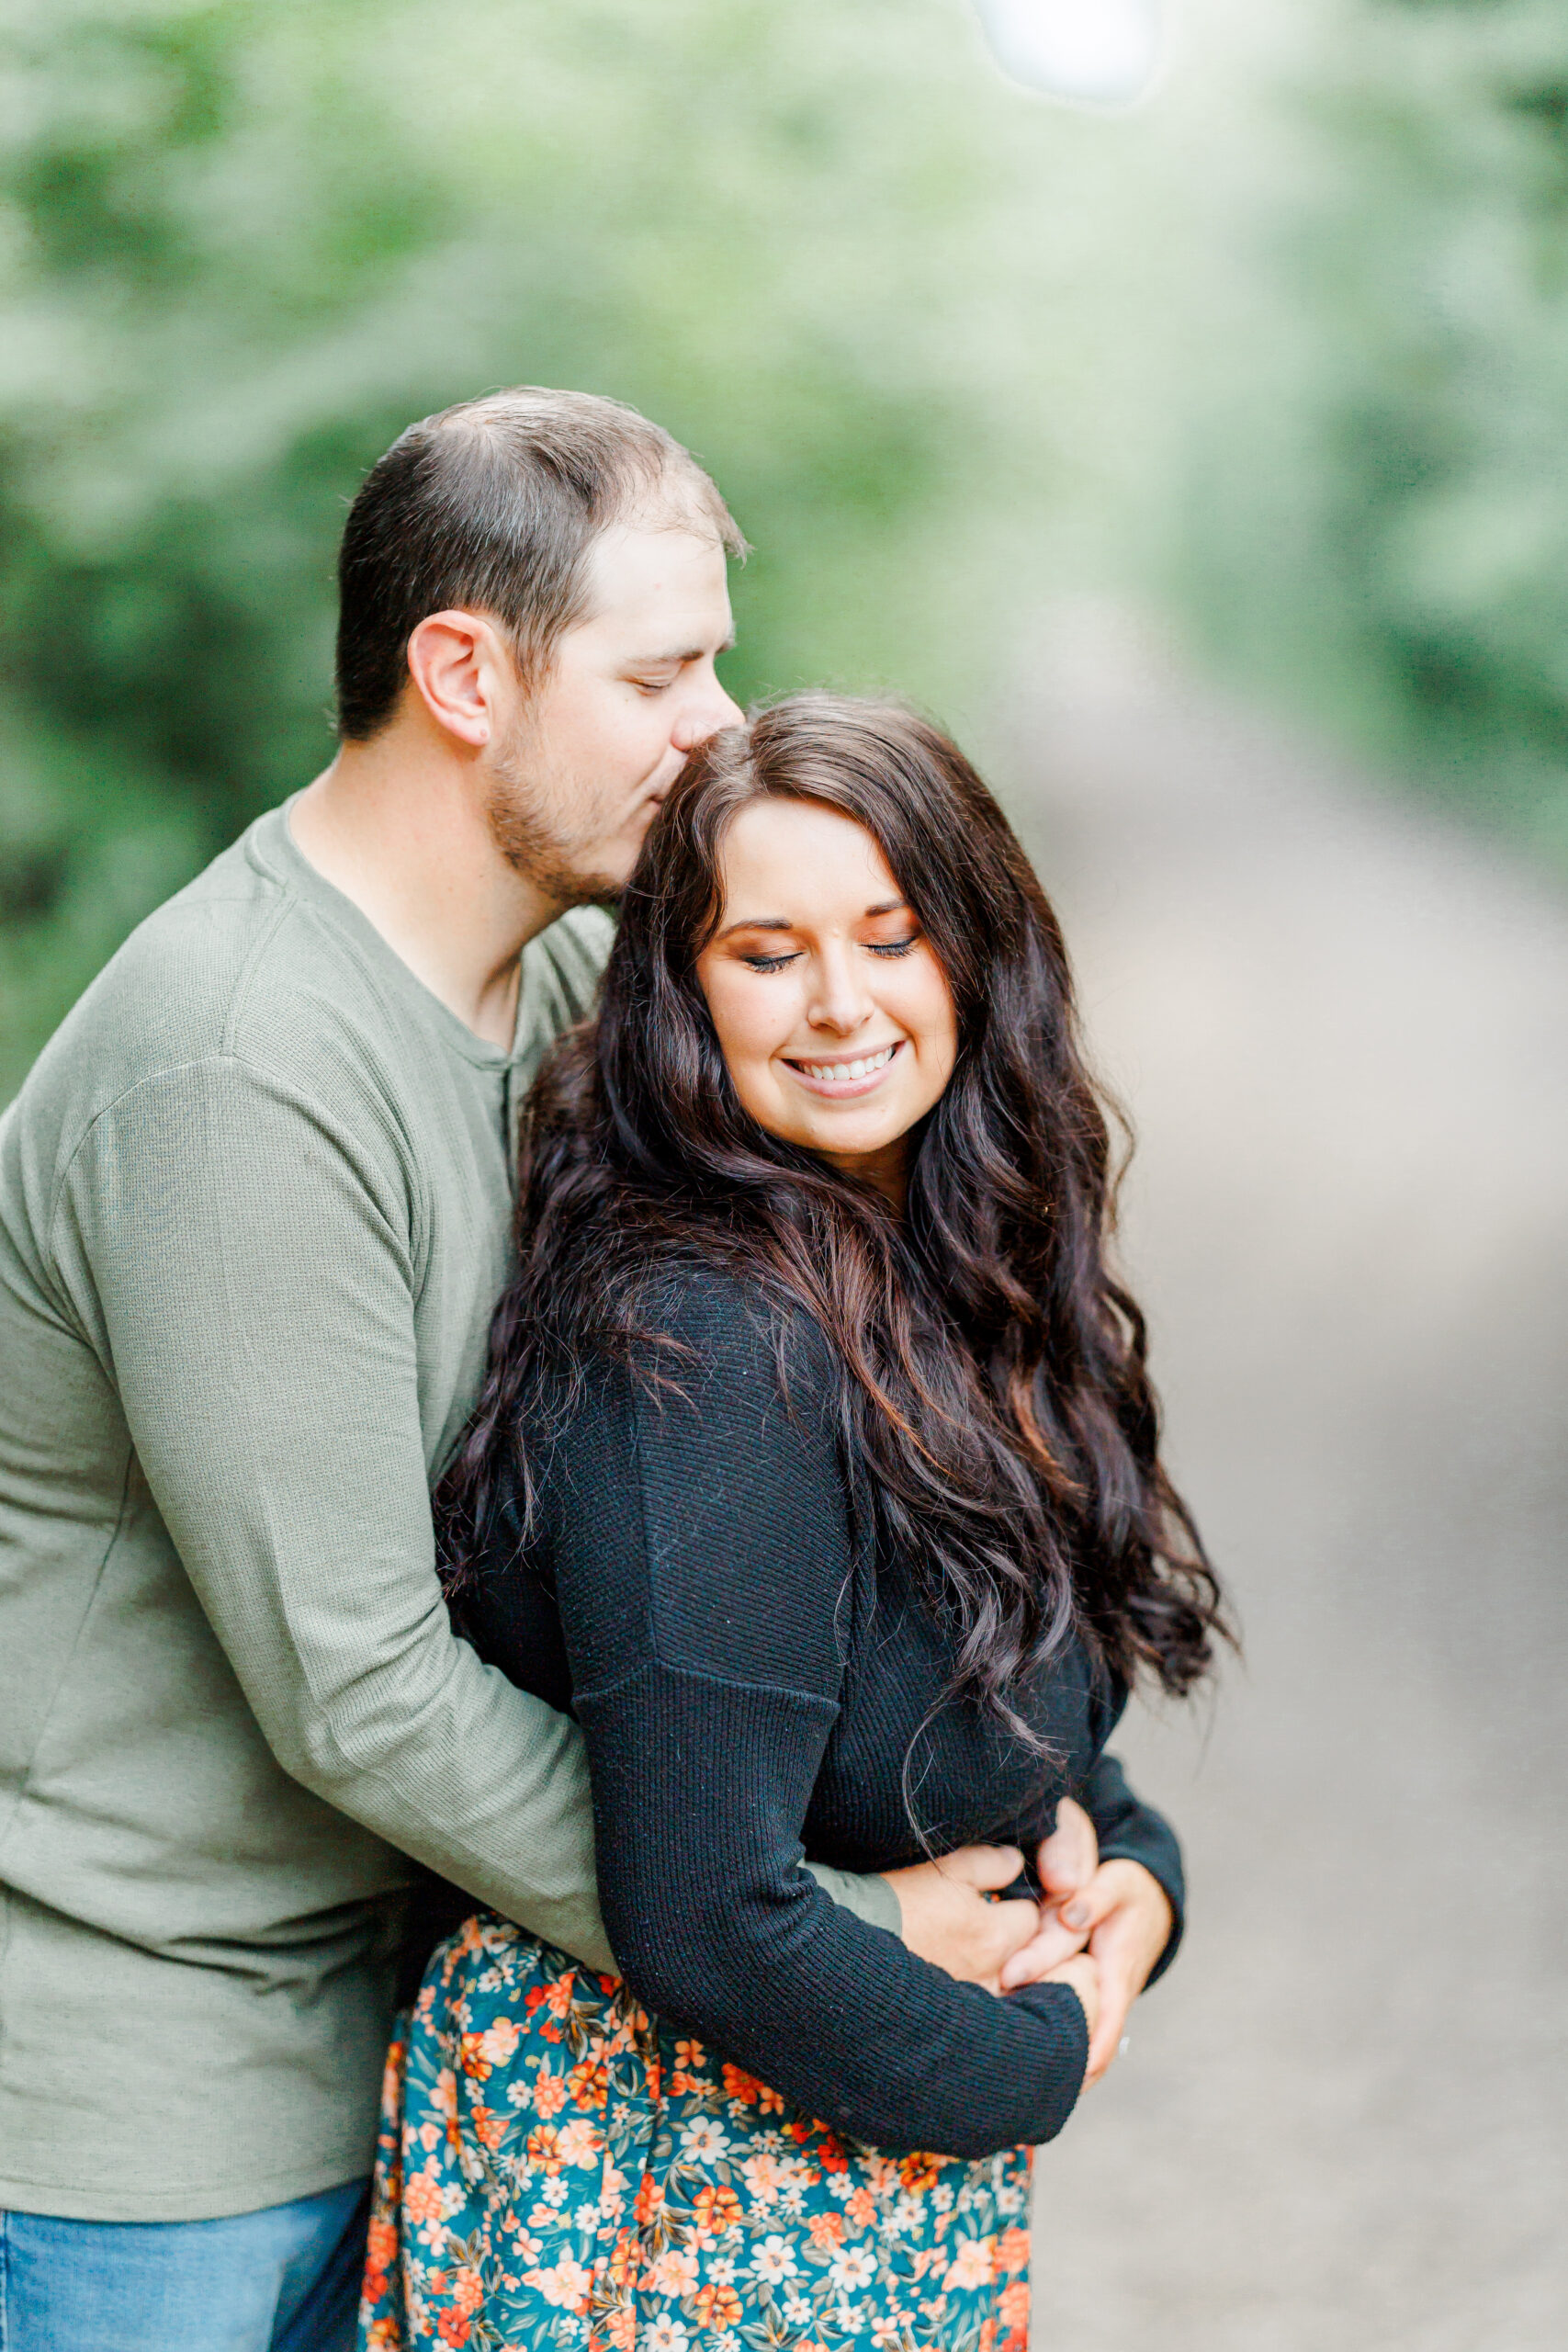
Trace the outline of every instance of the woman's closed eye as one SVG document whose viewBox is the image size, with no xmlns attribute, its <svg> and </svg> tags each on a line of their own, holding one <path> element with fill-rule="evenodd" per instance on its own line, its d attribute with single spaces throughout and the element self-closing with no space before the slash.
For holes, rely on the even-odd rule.
<svg viewBox="0 0 1568 2352">
<path fill-rule="evenodd" d="M 750 968 L 761 973 L 775 972 L 797 960 L 802 951 L 796 950 L 772 955 L 748 954 L 740 959 Z M 919 941 L 920 934 L 917 933 L 898 941 L 865 943 L 868 952 L 881 957 L 900 957 L 908 954 Z"/>
</svg>

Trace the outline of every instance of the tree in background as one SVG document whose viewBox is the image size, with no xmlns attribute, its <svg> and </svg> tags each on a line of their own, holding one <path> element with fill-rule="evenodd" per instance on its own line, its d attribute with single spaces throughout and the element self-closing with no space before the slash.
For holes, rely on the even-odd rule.
<svg viewBox="0 0 1568 2352">
<path fill-rule="evenodd" d="M 740 695 L 818 677 L 909 692 L 982 741 L 989 694 L 1018 657 L 1019 624 L 1059 589 L 1110 591 L 1161 605 L 1217 664 L 1568 856 L 1568 490 L 1558 446 L 1568 413 L 1568 42 L 1557 0 L 1189 0 L 1178 64 L 1152 105 L 1122 119 L 1077 115 L 1009 89 L 990 65 L 964 0 L 472 1 L 443 20 L 403 0 L 14 0 L 0 124 L 0 1100 L 85 983 L 140 915 L 328 756 L 332 558 L 343 509 L 368 462 L 408 419 L 492 384 L 564 382 L 627 398 L 665 422 L 713 467 L 758 551 L 737 590 L 742 642 L 728 681 Z"/>
<path fill-rule="evenodd" d="M 1407 780 L 1515 831 L 1557 865 L 1568 864 L 1568 27 L 1559 0 L 1324 0 L 1261 73 L 1275 143 L 1267 165 L 1228 178 L 1228 216 L 1216 232 L 1234 250 L 1210 363 L 1186 391 L 1190 425 L 1173 592 L 1201 621 L 1214 657 L 1361 742 Z"/>
<path fill-rule="evenodd" d="M 536 0 L 475 0 L 434 36 L 428 10 L 376 0 L 150 6 L 134 0 L 43 0 L 17 28 L 1 167 L 11 266 L 0 381 L 0 618 L 7 678 L 0 788 L 0 1096 L 128 926 L 264 808 L 310 778 L 330 754 L 331 566 L 344 507 L 368 464 L 407 420 L 492 384 L 563 382 L 626 397 L 657 415 L 710 463 L 756 544 L 732 683 L 741 694 L 817 674 L 928 690 L 961 671 L 937 607 L 964 602 L 962 517 L 999 458 L 1001 371 L 974 362 L 997 338 L 995 288 L 1019 118 L 964 17 L 939 0 L 807 0 L 787 11 L 728 0 L 637 0 L 561 12 Z"/>
</svg>

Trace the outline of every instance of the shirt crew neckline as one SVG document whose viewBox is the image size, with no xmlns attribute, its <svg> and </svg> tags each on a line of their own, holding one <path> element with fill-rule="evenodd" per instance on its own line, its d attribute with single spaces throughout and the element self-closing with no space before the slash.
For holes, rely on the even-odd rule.
<svg viewBox="0 0 1568 2352">
<path fill-rule="evenodd" d="M 475 1067 L 498 1073 L 510 1069 L 525 1051 L 531 1036 L 527 953 L 524 951 L 513 1037 L 510 1047 L 500 1047 L 479 1036 L 426 986 L 359 908 L 309 861 L 295 840 L 288 823 L 288 812 L 299 793 L 258 818 L 243 843 L 251 863 L 310 903 L 342 933 L 430 1025 L 440 1031 L 449 1046 Z"/>
</svg>

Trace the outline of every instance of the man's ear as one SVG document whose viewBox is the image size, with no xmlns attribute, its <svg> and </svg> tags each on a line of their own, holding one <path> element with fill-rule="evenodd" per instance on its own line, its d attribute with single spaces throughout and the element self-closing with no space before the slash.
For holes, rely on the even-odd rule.
<svg viewBox="0 0 1568 2352">
<path fill-rule="evenodd" d="M 484 616 L 453 608 L 424 617 L 410 636 L 406 657 L 411 682 L 433 719 L 446 733 L 470 749 L 482 749 L 491 741 L 513 664 L 495 625 Z"/>
</svg>

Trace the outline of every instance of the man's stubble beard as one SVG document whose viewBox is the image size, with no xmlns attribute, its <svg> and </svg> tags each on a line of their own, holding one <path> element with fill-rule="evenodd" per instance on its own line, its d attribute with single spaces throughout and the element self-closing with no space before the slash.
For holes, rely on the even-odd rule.
<svg viewBox="0 0 1568 2352">
<path fill-rule="evenodd" d="M 492 753 L 491 786 L 486 804 L 487 821 L 494 844 L 514 871 L 561 910 L 582 905 L 616 905 L 624 892 L 624 881 L 581 865 L 581 854 L 544 812 L 537 793 L 526 777 L 521 731 Z"/>
</svg>

